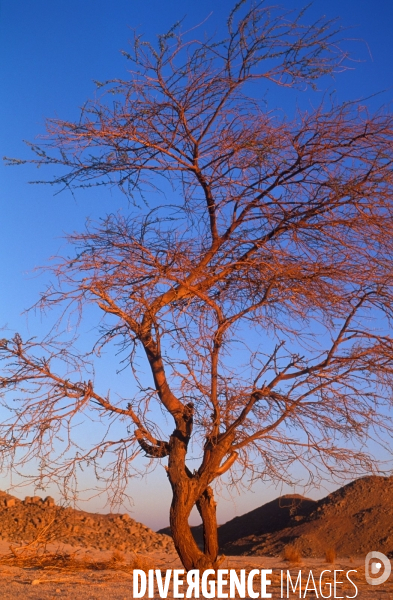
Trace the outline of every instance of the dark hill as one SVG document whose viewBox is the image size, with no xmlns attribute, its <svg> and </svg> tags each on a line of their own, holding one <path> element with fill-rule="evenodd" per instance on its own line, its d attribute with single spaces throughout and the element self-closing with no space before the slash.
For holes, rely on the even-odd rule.
<svg viewBox="0 0 393 600">
<path fill-rule="evenodd" d="M 317 502 L 294 493 L 293 495 L 285 495 L 263 505 L 241 516 L 235 518 L 220 526 L 218 531 L 220 547 L 225 548 L 225 552 L 229 554 L 240 554 L 235 545 L 233 553 L 231 550 L 231 544 L 244 537 L 251 536 L 249 541 L 246 544 L 252 543 L 253 538 L 281 530 L 297 519 L 302 519 L 312 511 L 316 506 Z M 203 534 L 202 525 L 191 527 L 194 538 L 201 548 L 203 544 Z M 159 529 L 158 533 L 171 535 L 170 527 Z M 247 549 L 242 546 L 242 553 Z"/>
<path fill-rule="evenodd" d="M 299 548 L 304 556 L 323 556 L 327 548 L 334 548 L 339 556 L 364 555 L 373 550 L 381 551 L 389 556 L 393 556 L 393 477 L 383 477 L 371 476 L 356 480 L 334 492 L 313 505 L 309 504 L 310 512 L 291 516 L 284 526 L 261 533 L 247 533 L 223 544 L 222 551 L 227 554 L 274 555 L 280 554 L 286 545 L 291 544 Z M 225 525 L 228 529 L 233 521 Z"/>
<path fill-rule="evenodd" d="M 349 556 L 364 555 L 373 550 L 380 551 L 393 558 L 393 477 L 370 476 L 356 480 L 332 493 L 323 499 L 316 502 L 298 495 L 282 496 L 220 526 L 218 531 L 221 551 L 227 555 L 265 555 L 276 556 L 281 554 L 286 545 L 296 545 L 304 556 L 322 557 L 327 549 L 334 548 L 339 556 Z M 202 545 L 202 526 L 192 528 L 197 544 Z M 170 535 L 169 527 L 159 531 Z"/>
<path fill-rule="evenodd" d="M 279 531 L 285 528 L 291 523 L 303 518 L 310 513 L 316 506 L 317 502 L 299 495 L 296 494 L 292 495 L 285 495 L 263 505 L 239 517 L 236 517 L 219 528 L 219 540 L 221 548 L 230 544 L 241 538 L 251 536 L 256 537 Z"/>
</svg>

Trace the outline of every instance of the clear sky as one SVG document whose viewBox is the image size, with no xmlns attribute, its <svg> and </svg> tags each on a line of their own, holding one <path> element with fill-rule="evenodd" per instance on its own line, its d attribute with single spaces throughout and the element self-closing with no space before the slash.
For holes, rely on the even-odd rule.
<svg viewBox="0 0 393 600">
<path fill-rule="evenodd" d="M 94 92 L 94 81 L 126 76 L 127 63 L 119 51 L 126 48 L 131 33 L 129 28 L 137 28 L 152 40 L 157 33 L 165 32 L 179 18 L 186 17 L 185 27 L 195 25 L 212 13 L 206 27 L 219 30 L 233 4 L 232 0 L 211 1 L 204 0 L 67 0 L 0 0 L 0 133 L 1 155 L 28 158 L 29 152 L 22 140 L 33 140 L 44 131 L 44 118 L 58 116 L 65 119 L 77 119 L 78 109 Z M 0 327 L 7 326 L 7 336 L 16 331 L 39 334 L 44 325 L 21 316 L 23 309 L 33 304 L 45 280 L 34 273 L 35 266 L 46 264 L 49 257 L 59 251 L 64 233 L 82 227 L 87 217 L 96 217 L 119 207 L 124 200 L 108 190 L 89 192 L 80 191 L 74 198 L 65 193 L 55 196 L 51 187 L 27 185 L 29 180 L 50 177 L 50 173 L 37 172 L 30 166 L 7 168 L 0 164 Z M 353 59 L 349 70 L 330 82 L 330 90 L 336 90 L 339 99 L 360 98 L 383 92 L 368 102 L 372 107 L 390 102 L 393 96 L 393 0 L 314 0 L 309 19 L 324 15 L 330 18 L 339 17 L 346 30 L 344 46 L 350 49 Z M 162 469 L 157 469 L 147 481 L 136 480 L 131 490 L 135 503 L 132 516 L 155 528 L 168 523 L 169 485 Z M 219 518 L 221 522 L 255 507 L 277 495 L 277 490 L 257 485 L 255 492 L 219 502 Z M 272 107 L 279 102 L 287 112 L 293 108 L 294 96 L 289 96 L 281 102 L 273 93 L 268 97 Z M 286 8 L 302 8 L 302 1 L 282 0 L 281 5 Z M 90 509 L 99 509 L 103 504 L 97 499 L 89 504 Z M 0 487 L 7 488 L 9 483 L 0 479 Z M 323 490 L 313 494 L 324 495 Z"/>
</svg>

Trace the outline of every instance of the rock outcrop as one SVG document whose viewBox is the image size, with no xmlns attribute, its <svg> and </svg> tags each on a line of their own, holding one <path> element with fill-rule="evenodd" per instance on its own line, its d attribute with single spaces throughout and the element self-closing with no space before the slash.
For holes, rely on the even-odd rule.
<svg viewBox="0 0 393 600">
<path fill-rule="evenodd" d="M 226 554 L 268 555 L 276 556 L 281 554 L 286 545 L 295 545 L 305 557 L 323 557 L 327 549 L 334 549 L 339 556 L 365 556 L 369 551 L 377 550 L 393 558 L 393 477 L 370 476 L 356 480 L 334 492 L 318 502 L 306 501 L 299 510 L 295 510 L 290 514 L 281 511 L 280 505 L 284 498 L 276 500 L 276 511 L 272 510 L 269 520 L 261 527 L 256 516 L 266 514 L 266 507 L 274 508 L 273 503 L 270 503 L 227 523 L 219 529 L 220 534 L 225 527 L 233 538 L 225 540 L 221 534 L 221 549 Z M 250 532 L 254 525 L 254 532 Z"/>
<path fill-rule="evenodd" d="M 30 497 L 21 500 L 4 492 L 0 492 L 0 537 L 11 542 L 29 542 L 40 536 L 42 541 L 67 543 L 76 546 L 118 550 L 126 552 L 131 551 L 142 552 L 159 551 L 174 551 L 173 543 L 170 537 L 155 532 L 144 525 L 136 521 L 126 514 L 100 514 L 77 510 L 70 507 L 56 506 L 52 497 L 42 498 L 38 496 Z"/>
</svg>

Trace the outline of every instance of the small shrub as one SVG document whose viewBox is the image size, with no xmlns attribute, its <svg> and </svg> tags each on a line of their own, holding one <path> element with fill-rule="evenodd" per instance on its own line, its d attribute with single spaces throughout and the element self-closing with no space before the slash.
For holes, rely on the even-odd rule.
<svg viewBox="0 0 393 600">
<path fill-rule="evenodd" d="M 127 560 L 126 559 L 123 553 L 117 550 L 115 550 L 114 552 L 113 550 L 112 556 L 110 560 L 110 562 L 117 563 L 123 563 Z"/>
<path fill-rule="evenodd" d="M 325 552 L 325 559 L 326 563 L 332 564 L 335 563 L 336 559 L 336 552 L 334 548 L 327 548 Z"/>
<path fill-rule="evenodd" d="M 134 551 L 135 558 L 130 562 L 130 566 L 131 570 L 137 569 L 146 572 L 155 568 L 154 566 L 147 558 L 140 555 L 135 552 Z"/>
<path fill-rule="evenodd" d="M 40 553 L 24 552 L 20 554 L 12 553 L 8 555 L 0 556 L 0 565 L 9 565 L 17 567 L 26 568 L 51 569 L 61 572 L 104 571 L 122 571 L 132 573 L 132 569 L 140 569 L 146 572 L 150 569 L 154 569 L 154 566 L 149 563 L 146 558 L 136 555 L 134 560 L 128 564 L 124 556 L 121 552 L 115 551 L 112 555 L 110 559 L 103 561 L 92 559 L 87 555 L 78 556 L 77 552 L 70 554 L 59 552 L 46 552 Z"/>
<path fill-rule="evenodd" d="M 282 555 L 283 559 L 291 563 L 297 563 L 301 562 L 301 554 L 298 548 L 295 547 L 291 545 L 284 547 L 284 549 Z"/>
</svg>

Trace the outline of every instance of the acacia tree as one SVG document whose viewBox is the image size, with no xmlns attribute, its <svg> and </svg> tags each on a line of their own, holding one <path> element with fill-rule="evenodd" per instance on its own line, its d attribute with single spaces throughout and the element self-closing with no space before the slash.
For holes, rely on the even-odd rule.
<svg viewBox="0 0 393 600">
<path fill-rule="evenodd" d="M 191 39 L 174 28 L 154 46 L 135 36 L 129 80 L 106 83 L 116 99 L 112 104 L 106 95 L 85 105 L 79 122 L 48 121 L 48 138 L 41 148 L 34 146 L 37 164 L 61 166 L 61 174 L 51 182 L 65 187 L 116 184 L 135 201 L 128 216 L 113 214 L 69 237 L 76 250 L 73 258 L 59 258 L 53 270 L 57 277 L 38 302 L 43 309 L 59 305 L 83 310 L 93 304 L 102 314 L 93 351 L 79 354 L 62 336 L 23 342 L 20 336 L 1 342 L 2 375 L 0 381 L 6 407 L 18 401 L 1 429 L 2 459 L 17 462 L 40 457 L 40 477 L 62 476 L 69 478 L 80 462 L 98 463 L 105 454 L 116 455 L 108 479 L 126 484 L 135 454 L 142 451 L 153 460 L 168 458 L 167 473 L 173 493 L 169 519 L 175 545 L 186 569 L 218 566 L 217 522 L 212 483 L 225 473 L 234 484 L 246 475 L 285 480 L 293 463 L 299 461 L 313 473 L 364 472 L 372 468 L 364 443 L 380 428 L 390 433 L 393 343 L 389 328 L 393 307 L 392 282 L 392 117 L 386 112 L 370 115 L 362 105 L 322 105 L 287 119 L 258 100 L 265 84 L 305 88 L 324 75 L 340 69 L 343 54 L 337 53 L 332 23 L 302 24 L 303 15 L 291 16 L 259 4 L 248 9 L 242 2 L 230 15 L 226 40 Z M 131 379 L 140 387 L 131 400 L 99 390 L 89 369 L 90 358 L 115 341 L 125 353 Z M 123 433 L 113 440 L 108 435 L 92 448 L 71 452 L 72 423 L 86 411 L 109 423 L 119 418 Z M 202 517 L 205 550 L 198 550 L 187 521 L 195 505 Z M 149 188 L 171 199 L 140 209 L 135 200 Z M 186 464 L 191 440 L 194 455 L 201 456 L 196 470 Z M 152 384 L 140 379 L 140 370 L 150 372 Z M 62 438 L 67 446 L 54 458 Z"/>
</svg>

